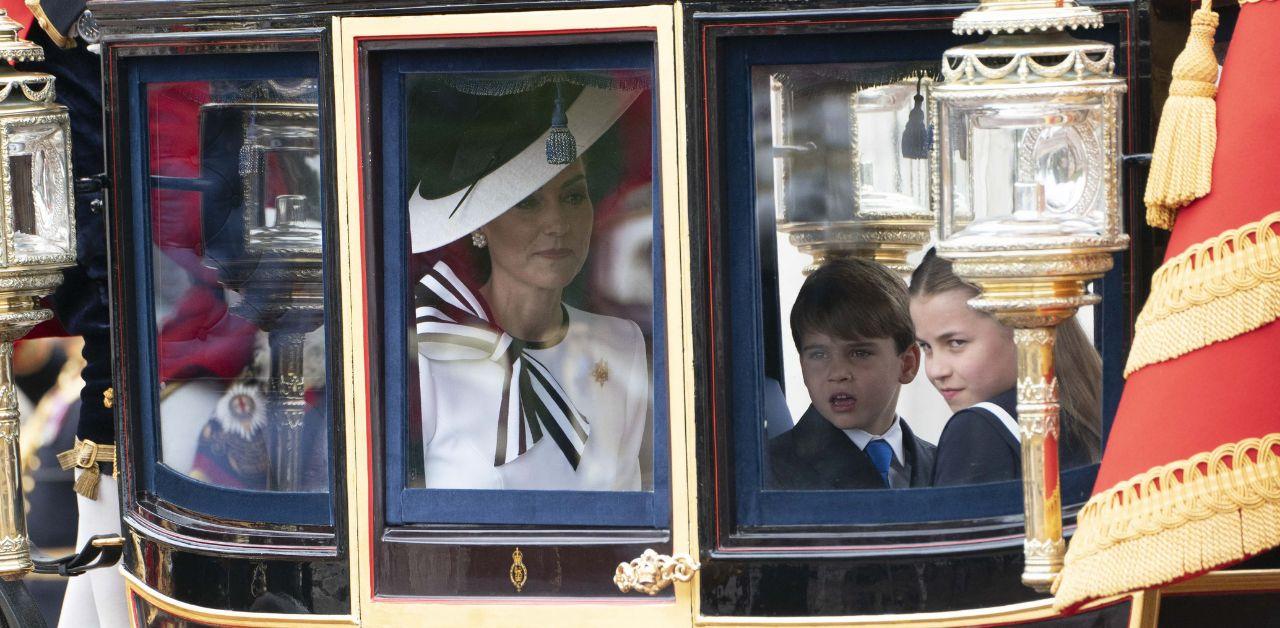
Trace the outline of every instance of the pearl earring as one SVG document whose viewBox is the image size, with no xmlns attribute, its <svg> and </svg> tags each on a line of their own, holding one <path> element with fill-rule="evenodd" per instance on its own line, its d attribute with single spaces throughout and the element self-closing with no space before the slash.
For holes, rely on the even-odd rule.
<svg viewBox="0 0 1280 628">
<path fill-rule="evenodd" d="M 471 238 L 473 245 L 477 248 L 485 248 L 487 245 L 487 238 L 483 233 L 478 230 L 471 233 Z"/>
</svg>

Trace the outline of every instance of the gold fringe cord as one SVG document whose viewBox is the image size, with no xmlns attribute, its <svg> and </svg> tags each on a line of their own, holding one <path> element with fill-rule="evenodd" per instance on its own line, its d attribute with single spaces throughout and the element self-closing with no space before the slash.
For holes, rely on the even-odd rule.
<svg viewBox="0 0 1280 628">
<path fill-rule="evenodd" d="M 1216 144 L 1216 85 L 1219 67 L 1212 46 L 1219 17 L 1212 9 L 1211 0 L 1203 0 L 1202 5 L 1192 16 L 1191 31 L 1187 45 L 1174 62 L 1169 96 L 1164 106 L 1154 150 L 1144 199 L 1147 209 L 1146 220 L 1152 227 L 1172 229 L 1178 209 L 1207 194 L 1211 188 L 1213 157 Z"/>
<path fill-rule="evenodd" d="M 1056 609 L 1071 608 L 1086 600 L 1162 585 L 1232 563 L 1280 545 L 1280 432 L 1220 446 L 1212 451 L 1152 469 L 1092 497 L 1079 513 L 1077 530 L 1069 545 L 1062 572 L 1053 585 Z"/>
<path fill-rule="evenodd" d="M 81 440 L 77 437 L 74 447 L 57 455 L 60 467 L 64 470 L 79 468 L 84 470 L 74 484 L 75 492 L 87 498 L 96 500 L 101 476 L 99 462 L 116 463 L 116 449 L 114 445 L 100 445 L 88 440 Z"/>
<path fill-rule="evenodd" d="M 1194 246 L 1164 263 L 1153 276 L 1151 293 L 1135 324 L 1135 334 L 1125 370 L 1126 377 L 1139 369 L 1254 330 L 1280 318 L 1280 235 L 1275 231 L 1280 225 L 1280 212 L 1273 212 L 1259 221 L 1225 232 Z"/>
</svg>

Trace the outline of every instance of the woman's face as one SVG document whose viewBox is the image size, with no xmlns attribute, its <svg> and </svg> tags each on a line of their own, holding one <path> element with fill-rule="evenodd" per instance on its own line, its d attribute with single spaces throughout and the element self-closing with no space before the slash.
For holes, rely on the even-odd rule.
<svg viewBox="0 0 1280 628">
<path fill-rule="evenodd" d="M 567 286 L 579 272 L 586 259 L 593 221 L 593 207 L 590 200 L 583 166 L 579 160 L 566 168 L 544 186 L 480 229 L 487 239 L 493 274 L 533 287 L 559 290 Z"/>
<path fill-rule="evenodd" d="M 919 344 L 924 354 L 926 375 L 942 395 L 953 412 L 990 399 L 1014 387 L 1016 383 L 1016 351 L 1012 330 L 1003 326 L 992 317 L 972 309 L 966 302 L 974 295 L 969 290 L 955 289 L 931 295 L 912 296 L 910 308 Z"/>
</svg>

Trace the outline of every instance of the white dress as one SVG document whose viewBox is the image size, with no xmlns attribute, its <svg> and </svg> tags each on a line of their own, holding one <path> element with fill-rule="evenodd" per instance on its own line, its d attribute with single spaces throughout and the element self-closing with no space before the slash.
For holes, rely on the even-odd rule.
<svg viewBox="0 0 1280 628">
<path fill-rule="evenodd" d="M 514 460 L 500 466 L 494 465 L 500 403 L 506 366 L 491 360 L 434 360 L 418 355 L 426 488 L 468 489 L 642 491 L 639 455 L 647 421 L 650 386 L 645 344 L 641 331 L 633 321 L 594 314 L 566 306 L 569 326 L 561 342 L 548 348 L 527 350 L 528 355 L 542 363 L 558 382 L 572 403 L 590 425 L 590 431 L 576 471 L 549 434 Z"/>
</svg>

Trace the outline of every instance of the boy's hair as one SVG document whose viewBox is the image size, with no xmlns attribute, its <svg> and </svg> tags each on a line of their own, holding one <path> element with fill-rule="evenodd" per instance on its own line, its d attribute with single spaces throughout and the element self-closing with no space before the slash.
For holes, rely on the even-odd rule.
<svg viewBox="0 0 1280 628">
<path fill-rule="evenodd" d="M 907 287 L 903 280 L 891 271 L 876 263 L 854 258 L 839 258 L 825 262 L 805 279 L 791 311 L 791 329 L 797 350 L 801 349 L 803 336 L 808 333 L 822 333 L 847 340 L 891 337 L 899 354 L 915 343 L 915 332 L 910 314 Z"/>
</svg>

